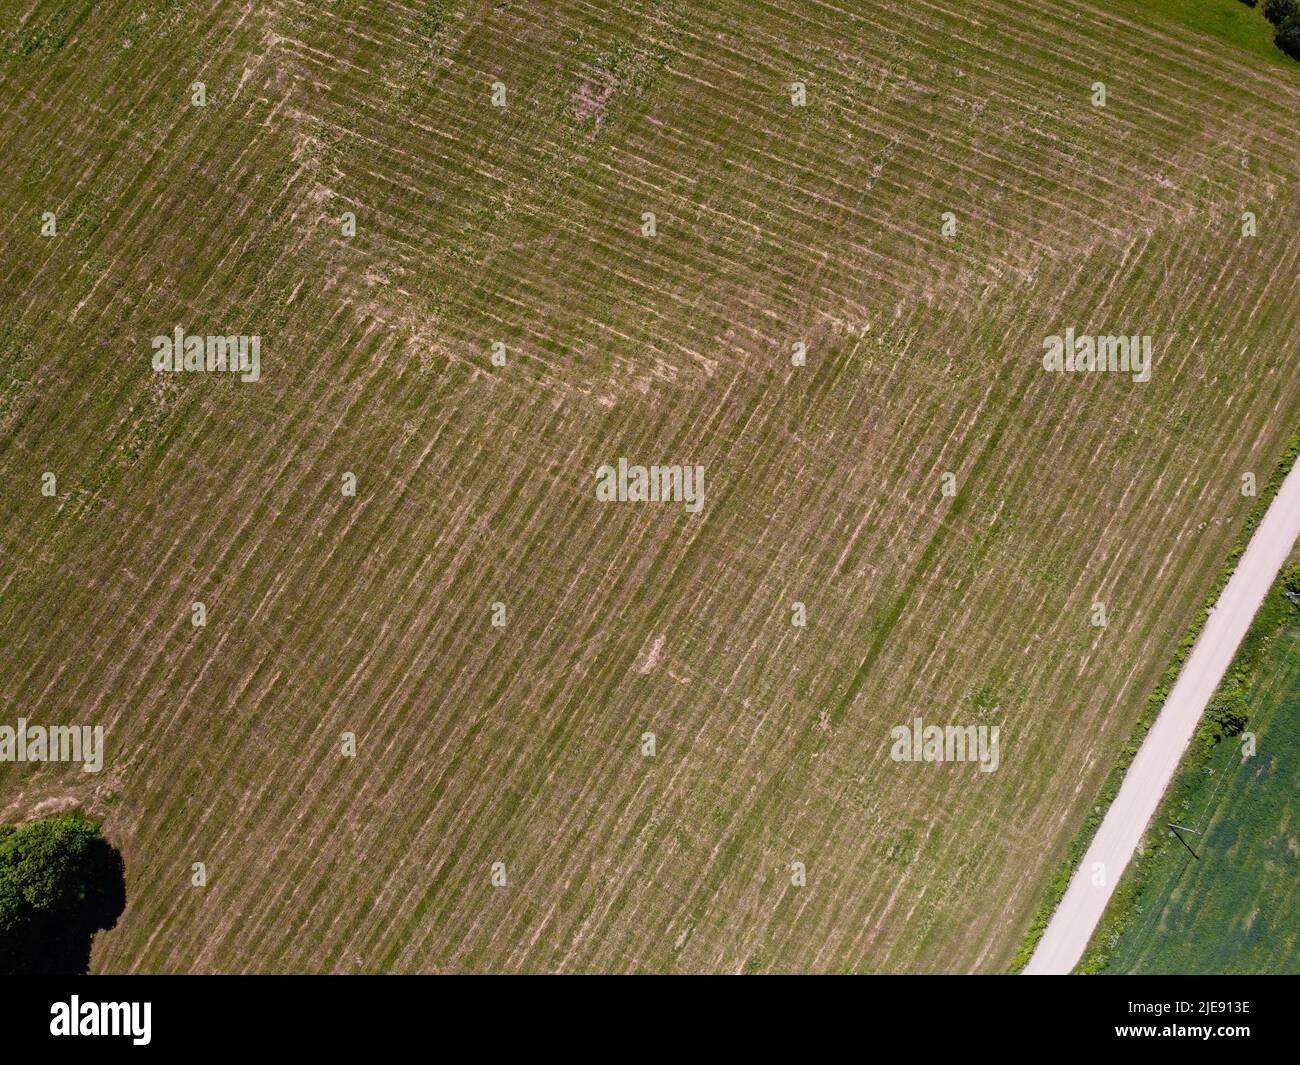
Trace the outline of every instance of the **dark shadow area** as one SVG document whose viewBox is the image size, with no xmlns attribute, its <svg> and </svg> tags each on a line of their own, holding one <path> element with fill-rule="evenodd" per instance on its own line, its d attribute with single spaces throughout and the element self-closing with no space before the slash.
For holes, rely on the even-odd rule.
<svg viewBox="0 0 1300 1065">
<path fill-rule="evenodd" d="M 51 816 L 16 827 L 0 826 L 0 975 L 78 975 L 88 972 L 92 941 L 96 931 L 113 928 L 126 902 L 124 863 L 120 853 L 100 834 L 99 825 L 78 813 Z"/>
</svg>

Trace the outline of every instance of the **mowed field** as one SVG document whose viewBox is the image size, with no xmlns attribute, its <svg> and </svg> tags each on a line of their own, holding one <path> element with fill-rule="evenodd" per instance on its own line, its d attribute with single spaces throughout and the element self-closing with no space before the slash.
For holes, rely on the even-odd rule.
<svg viewBox="0 0 1300 1065">
<path fill-rule="evenodd" d="M 1250 678 L 1246 729 L 1255 742 L 1253 753 L 1246 753 L 1247 735 L 1221 741 L 1209 754 L 1195 743 L 1144 843 L 1144 853 L 1118 888 L 1126 906 L 1112 907 L 1091 946 L 1088 969 L 1104 973 L 1300 973 L 1300 899 L 1295 891 L 1300 865 L 1300 608 L 1286 599 L 1280 583 L 1270 593 L 1232 670 Z M 1183 837 L 1195 857 L 1168 830 L 1169 823 L 1187 826 Z"/>
<path fill-rule="evenodd" d="M 1006 968 L 1145 700 L 1210 587 L 1248 511 L 1241 474 L 1267 479 L 1300 414 L 1295 348 L 1300 290 L 1300 75 L 1132 7 L 1006 2 L 745 3 L 15 2 L 0 20 L 0 218 L 0 722 L 104 724 L 106 768 L 0 764 L 0 822 L 77 804 L 100 817 L 127 860 L 128 906 L 117 928 L 96 938 L 98 971 L 998 971 Z M 193 334 L 260 334 L 262 381 L 152 372 L 150 338 L 180 325 Z M 1042 339 L 1067 329 L 1153 336 L 1152 380 L 1045 373 Z M 913 720 L 1002 726 L 1000 768 L 892 762 L 889 729 Z M 705 465 L 705 507 L 595 501 L 595 467 L 618 460 Z M 1257 213 L 1258 236 L 1241 237 L 1241 211 Z M 807 83 L 807 107 L 791 106 L 791 82 Z"/>
</svg>

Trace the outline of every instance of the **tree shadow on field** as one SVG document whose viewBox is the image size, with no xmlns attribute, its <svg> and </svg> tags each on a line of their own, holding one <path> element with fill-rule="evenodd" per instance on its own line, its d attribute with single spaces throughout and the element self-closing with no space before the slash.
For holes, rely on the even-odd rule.
<svg viewBox="0 0 1300 1065">
<path fill-rule="evenodd" d="M 121 855 L 100 833 L 96 824 L 78 813 L 45 818 L 16 828 L 0 825 L 0 975 L 81 975 L 88 972 L 94 933 L 113 928 L 126 905 L 125 865 Z"/>
</svg>

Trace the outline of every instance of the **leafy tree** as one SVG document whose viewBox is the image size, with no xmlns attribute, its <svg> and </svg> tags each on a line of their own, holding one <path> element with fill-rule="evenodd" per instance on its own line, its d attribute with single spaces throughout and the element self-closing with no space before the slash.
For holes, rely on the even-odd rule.
<svg viewBox="0 0 1300 1065">
<path fill-rule="evenodd" d="M 112 928 L 125 906 L 124 866 L 120 855 L 102 836 L 96 823 L 77 812 L 48 817 L 17 827 L 0 827 L 0 975 L 79 974 L 88 970 L 92 937 L 97 930 Z"/>
<path fill-rule="evenodd" d="M 1245 729 L 1248 722 L 1248 705 L 1247 694 L 1240 677 L 1234 676 L 1212 699 L 1200 728 L 1202 738 L 1207 746 L 1212 746 L 1224 738 L 1237 736 Z"/>
<path fill-rule="evenodd" d="M 1262 11 L 1267 20 L 1276 26 L 1280 26 L 1287 18 L 1300 12 L 1300 0 L 1264 0 Z"/>
<path fill-rule="evenodd" d="M 1275 31 L 1275 43 L 1279 49 L 1294 59 L 1300 60 L 1300 11 L 1285 18 L 1277 27 Z M 1300 586 L 1295 589 L 1300 594 Z"/>
<path fill-rule="evenodd" d="M 1282 576 L 1283 587 L 1289 592 L 1296 595 L 1300 595 L 1300 560 L 1283 567 Z"/>
</svg>

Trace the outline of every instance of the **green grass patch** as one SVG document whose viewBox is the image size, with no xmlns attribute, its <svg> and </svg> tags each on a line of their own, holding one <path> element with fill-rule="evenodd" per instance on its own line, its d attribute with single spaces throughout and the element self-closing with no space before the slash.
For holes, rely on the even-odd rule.
<svg viewBox="0 0 1300 1065">
<path fill-rule="evenodd" d="M 1274 29 L 1264 17 L 1259 6 L 1252 8 L 1238 0 L 1124 0 L 1123 5 L 1138 10 L 1154 11 L 1171 21 L 1217 38 L 1276 63 L 1294 68 L 1294 62 L 1286 57 L 1273 43 Z"/>
</svg>

